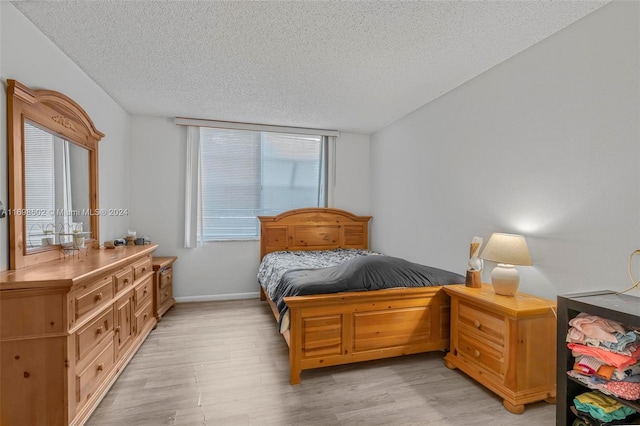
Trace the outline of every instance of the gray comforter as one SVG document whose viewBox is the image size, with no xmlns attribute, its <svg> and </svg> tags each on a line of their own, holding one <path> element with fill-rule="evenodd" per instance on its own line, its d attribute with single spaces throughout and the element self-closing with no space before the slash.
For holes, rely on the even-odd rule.
<svg viewBox="0 0 640 426">
<path fill-rule="evenodd" d="M 272 295 L 272 299 L 276 304 L 281 316 L 287 309 L 284 297 L 302 295 L 308 295 L 330 293 L 363 291 L 403 287 L 421 287 L 465 283 L 465 277 L 456 273 L 432 267 L 410 262 L 404 259 L 388 256 L 360 256 L 335 266 L 315 269 L 297 269 L 286 272 L 282 277 L 276 293 Z"/>
</svg>

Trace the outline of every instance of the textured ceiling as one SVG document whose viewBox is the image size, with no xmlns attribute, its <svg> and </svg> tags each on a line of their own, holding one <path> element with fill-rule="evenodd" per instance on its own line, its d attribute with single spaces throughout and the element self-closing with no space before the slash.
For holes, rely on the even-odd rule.
<svg viewBox="0 0 640 426">
<path fill-rule="evenodd" d="M 170 117 L 185 117 L 331 129 L 369 134 L 387 125 L 597 9 L 608 1 L 358 1 L 231 1 L 227 2 L 153 1 L 89 1 L 13 2 L 15 6 L 124 108 L 131 114 Z"/>
</svg>

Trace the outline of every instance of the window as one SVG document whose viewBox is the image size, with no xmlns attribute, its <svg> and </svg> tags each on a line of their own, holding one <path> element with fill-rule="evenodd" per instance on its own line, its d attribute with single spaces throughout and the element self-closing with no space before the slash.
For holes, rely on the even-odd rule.
<svg viewBox="0 0 640 426">
<path fill-rule="evenodd" d="M 200 127 L 197 136 L 199 141 L 198 160 L 197 234 L 200 241 L 257 239 L 259 235 L 259 223 L 257 216 L 278 214 L 289 209 L 309 207 L 326 207 L 327 156 L 328 136 Z"/>
</svg>

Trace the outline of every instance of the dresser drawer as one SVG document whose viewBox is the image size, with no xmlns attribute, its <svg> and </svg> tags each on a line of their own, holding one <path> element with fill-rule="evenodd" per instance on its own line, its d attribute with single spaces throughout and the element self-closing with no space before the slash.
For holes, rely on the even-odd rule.
<svg viewBox="0 0 640 426">
<path fill-rule="evenodd" d="M 137 336 L 144 328 L 147 323 L 154 318 L 153 311 L 153 303 L 148 303 L 142 310 L 135 315 L 135 332 Z"/>
<path fill-rule="evenodd" d="M 458 348 L 457 346 L 458 355 L 466 358 L 476 363 L 481 367 L 501 377 L 504 375 L 503 368 L 504 360 L 503 353 L 488 345 L 483 344 L 474 337 L 461 332 L 458 337 Z"/>
<path fill-rule="evenodd" d="M 111 275 L 107 275 L 98 280 L 84 286 L 74 292 L 72 298 L 73 296 L 75 307 L 75 313 L 74 317 L 78 320 L 82 319 L 83 316 L 95 309 L 105 304 L 113 299 L 113 279 Z"/>
<path fill-rule="evenodd" d="M 133 270 L 131 266 L 126 266 L 128 267 L 123 268 L 117 272 L 114 276 L 115 290 L 116 294 L 124 289 L 129 285 L 133 284 L 134 278 L 134 274 Z"/>
<path fill-rule="evenodd" d="M 172 286 L 169 281 L 169 285 L 162 286 L 162 282 L 161 280 L 161 285 L 159 291 L 158 298 L 158 302 L 159 306 L 163 306 L 168 300 L 172 299 Z"/>
<path fill-rule="evenodd" d="M 505 341 L 505 317 L 487 310 L 468 304 L 460 300 L 458 311 L 458 325 L 461 332 L 464 332 L 474 337 L 474 339 L 478 338 L 483 339 L 499 348 L 504 347 Z"/>
<path fill-rule="evenodd" d="M 110 307 L 107 311 L 80 329 L 76 334 L 76 359 L 79 363 L 81 361 L 106 338 L 111 338 L 114 327 L 113 307 Z"/>
<path fill-rule="evenodd" d="M 149 275 L 146 279 L 136 286 L 135 290 L 134 303 L 134 309 L 137 311 L 150 300 L 153 292 L 152 275 Z"/>
<path fill-rule="evenodd" d="M 134 279 L 137 280 L 143 277 L 147 273 L 152 271 L 152 259 L 151 255 L 143 257 L 145 258 L 139 260 L 133 265 L 134 271 Z"/>
<path fill-rule="evenodd" d="M 99 353 L 84 369 L 76 373 L 76 390 L 77 401 L 80 407 L 90 398 L 95 390 L 102 382 L 114 364 L 114 353 L 113 340 L 110 340 L 108 344 Z"/>
<path fill-rule="evenodd" d="M 164 289 L 171 286 L 172 284 L 173 271 L 171 267 L 162 270 L 159 274 L 159 287 L 160 289 Z"/>
</svg>

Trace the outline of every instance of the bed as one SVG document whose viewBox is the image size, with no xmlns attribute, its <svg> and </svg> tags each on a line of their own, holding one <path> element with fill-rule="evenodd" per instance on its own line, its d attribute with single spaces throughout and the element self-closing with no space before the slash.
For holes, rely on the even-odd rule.
<svg viewBox="0 0 640 426">
<path fill-rule="evenodd" d="M 290 381 L 292 385 L 299 383 L 302 370 L 446 349 L 449 344 L 449 300 L 441 286 L 383 289 L 379 290 L 283 297 L 288 309 L 288 326 L 282 326 L 281 310 L 261 285 L 260 298 L 268 302 L 276 319 L 281 325 L 281 331 L 289 347 Z M 260 256 L 262 260 L 267 254 L 282 251 L 310 251 L 343 249 L 368 250 L 368 226 L 371 216 L 358 216 L 343 210 L 328 208 L 308 208 L 288 211 L 276 216 L 261 216 Z M 460 283 L 464 283 L 464 277 L 460 276 Z"/>
</svg>

